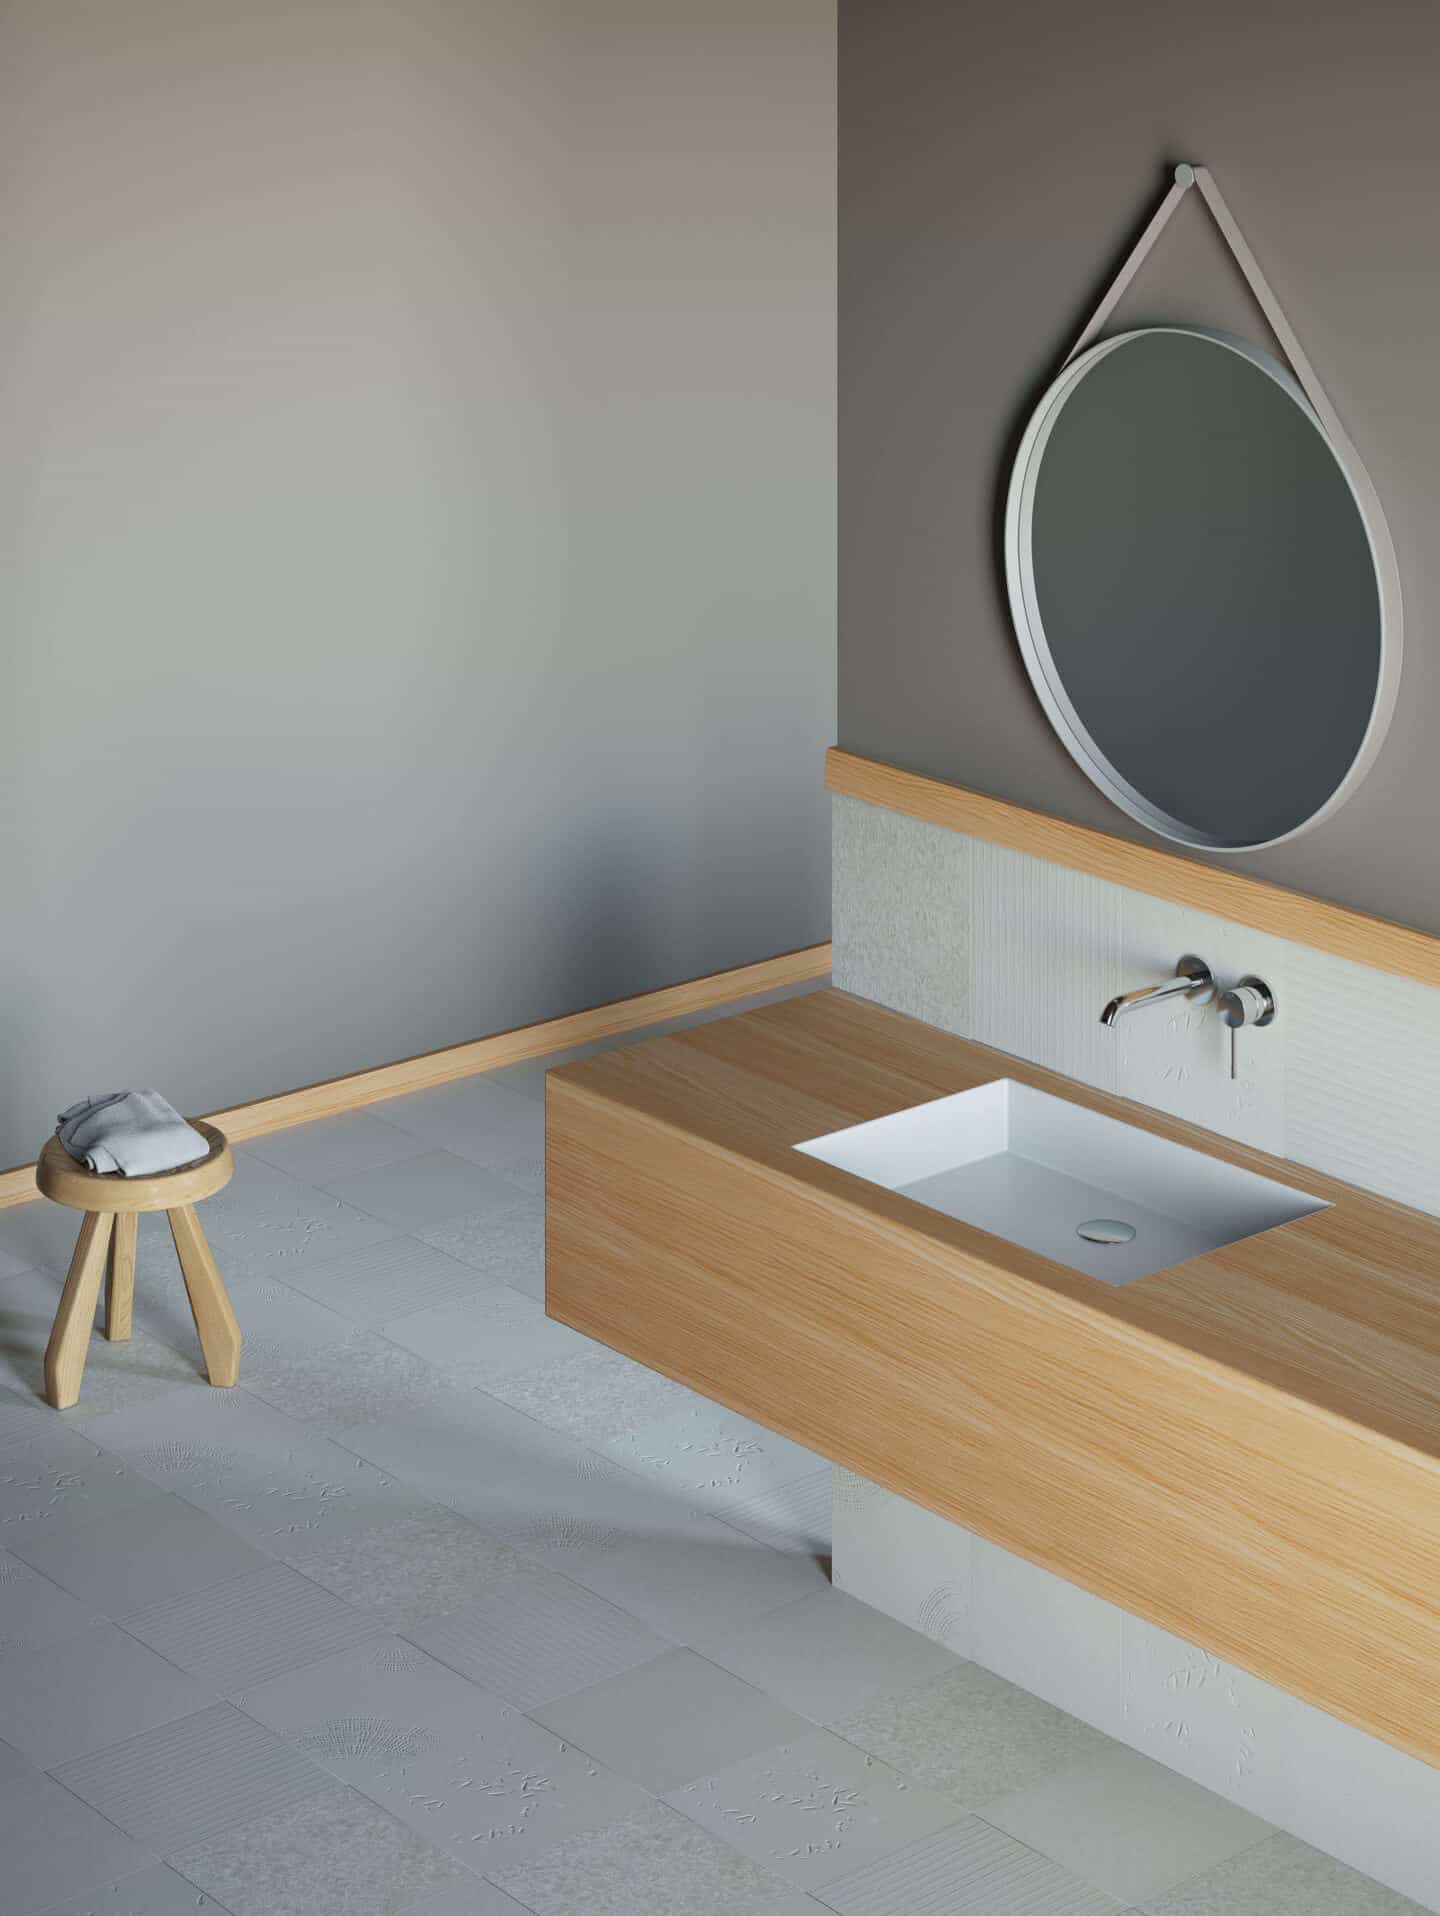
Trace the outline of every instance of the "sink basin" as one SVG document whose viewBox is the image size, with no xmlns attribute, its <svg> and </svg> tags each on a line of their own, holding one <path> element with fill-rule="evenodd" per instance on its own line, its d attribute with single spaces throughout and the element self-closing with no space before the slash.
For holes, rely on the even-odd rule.
<svg viewBox="0 0 1440 1916">
<path fill-rule="evenodd" d="M 1323 1200 L 1012 1080 L 1003 1079 L 800 1143 L 798 1150 L 1110 1284 L 1124 1284 L 1325 1208 Z"/>
</svg>

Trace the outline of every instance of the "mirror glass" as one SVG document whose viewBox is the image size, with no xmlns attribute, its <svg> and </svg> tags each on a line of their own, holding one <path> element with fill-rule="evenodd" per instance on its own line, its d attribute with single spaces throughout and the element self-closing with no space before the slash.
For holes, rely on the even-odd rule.
<svg viewBox="0 0 1440 1916">
<path fill-rule="evenodd" d="M 1340 456 L 1289 371 L 1251 343 L 1185 328 L 1156 328 L 1104 340 L 1068 364 L 1030 420 L 1012 478 L 1005 542 L 1012 609 L 1029 673 L 1063 742 L 1094 781 L 1131 815 L 1165 836 L 1203 847 L 1245 850 L 1291 837 L 1334 809 L 1369 767 L 1392 702 L 1399 632 L 1390 632 L 1375 547 L 1373 493 Z"/>
</svg>

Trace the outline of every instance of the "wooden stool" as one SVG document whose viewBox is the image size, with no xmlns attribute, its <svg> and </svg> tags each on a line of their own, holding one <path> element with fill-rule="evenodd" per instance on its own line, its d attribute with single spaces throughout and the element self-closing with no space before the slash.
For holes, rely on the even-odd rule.
<svg viewBox="0 0 1440 1916">
<path fill-rule="evenodd" d="M 69 1408 L 77 1402 L 97 1305 L 101 1273 L 108 1261 L 105 1334 L 113 1342 L 130 1338 L 138 1213 L 166 1211 L 211 1385 L 230 1386 L 237 1381 L 242 1335 L 193 1205 L 229 1183 L 234 1164 L 225 1135 L 199 1119 L 193 1123 L 211 1147 L 203 1160 L 147 1178 L 95 1173 L 71 1157 L 53 1134 L 39 1155 L 35 1176 L 40 1192 L 58 1203 L 85 1212 L 45 1356 L 45 1395 L 53 1408 Z"/>
</svg>

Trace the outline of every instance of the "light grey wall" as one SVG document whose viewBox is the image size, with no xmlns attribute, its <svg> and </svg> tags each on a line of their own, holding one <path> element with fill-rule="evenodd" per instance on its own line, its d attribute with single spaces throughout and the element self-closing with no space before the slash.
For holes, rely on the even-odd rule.
<svg viewBox="0 0 1440 1916">
<path fill-rule="evenodd" d="M 90 1089 L 154 1082 L 187 1109 L 213 1108 L 812 942 L 828 935 L 828 815 L 819 762 L 834 727 L 834 25 L 832 0 L 403 0 L 0 0 L 0 1165 L 30 1158 L 58 1105 Z"/>
<path fill-rule="evenodd" d="M 998 542 L 1001 503 L 1019 430 L 1182 157 L 1209 164 L 1379 490 L 1395 540 L 1406 600 L 1405 663 L 1398 711 L 1382 756 L 1360 792 L 1329 822 L 1281 849 L 1215 861 L 1439 933 L 1440 649 L 1433 635 L 1440 579 L 1440 382 L 1433 375 L 1440 316 L 1434 137 L 1440 10 L 1409 1 L 1214 0 L 1201 8 L 1158 8 L 1149 0 L 1029 0 L 984 9 L 929 0 L 843 0 L 841 16 L 840 738 L 847 746 L 1138 839 L 1146 835 L 1089 785 L 1052 734 L 1026 680 L 1005 603 Z M 1115 324 L 1197 320 L 1267 338 L 1192 193 L 1117 314 Z"/>
</svg>

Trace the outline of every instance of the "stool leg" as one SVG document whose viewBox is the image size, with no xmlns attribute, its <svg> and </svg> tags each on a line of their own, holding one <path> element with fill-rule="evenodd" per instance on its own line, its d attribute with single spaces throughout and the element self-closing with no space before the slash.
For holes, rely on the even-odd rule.
<svg viewBox="0 0 1440 1916">
<path fill-rule="evenodd" d="M 46 1400 L 60 1410 L 74 1405 L 78 1398 L 113 1222 L 112 1213 L 89 1213 L 84 1216 L 46 1352 L 44 1366 Z"/>
<path fill-rule="evenodd" d="M 230 1386 L 237 1382 L 242 1336 L 194 1206 L 186 1205 L 172 1208 L 167 1215 L 184 1279 L 208 1376 L 211 1385 Z"/>
<path fill-rule="evenodd" d="M 110 1244 L 106 1291 L 105 1334 L 109 1341 L 128 1341 L 131 1335 L 136 1245 L 138 1219 L 136 1213 L 117 1213 Z"/>
</svg>

